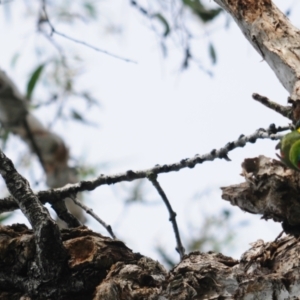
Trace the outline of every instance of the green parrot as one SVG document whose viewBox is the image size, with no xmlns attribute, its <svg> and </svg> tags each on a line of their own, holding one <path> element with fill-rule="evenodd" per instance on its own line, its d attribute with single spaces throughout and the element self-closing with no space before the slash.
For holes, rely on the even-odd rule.
<svg viewBox="0 0 300 300">
<path fill-rule="evenodd" d="M 300 128 L 297 129 L 287 134 L 282 138 L 280 142 L 276 147 L 276 149 L 280 149 L 280 155 L 281 156 L 277 155 L 284 164 L 290 168 L 294 169 L 295 170 L 300 171 Z"/>
</svg>

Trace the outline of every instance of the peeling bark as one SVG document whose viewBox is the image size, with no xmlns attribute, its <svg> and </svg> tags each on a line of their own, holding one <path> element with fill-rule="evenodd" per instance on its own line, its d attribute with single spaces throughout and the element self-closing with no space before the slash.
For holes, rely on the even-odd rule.
<svg viewBox="0 0 300 300">
<path fill-rule="evenodd" d="M 294 120 L 300 120 L 300 105 L 298 100 L 300 100 L 300 45 L 300 31 L 290 23 L 289 19 L 281 12 L 271 0 L 214 0 L 232 16 L 249 42 L 269 65 L 276 75 L 283 86 L 290 94 L 290 100 L 294 106 Z"/>
<path fill-rule="evenodd" d="M 300 55 L 300 31 L 290 23 L 288 19 L 276 6 L 271 0 L 238 0 L 234 1 L 226 0 L 214 0 L 231 15 L 247 39 L 272 69 L 282 84 L 291 95 L 292 100 L 300 99 L 300 82 L 298 78 L 300 77 L 300 69 L 299 65 Z"/>
<path fill-rule="evenodd" d="M 263 156 L 245 160 L 242 166 L 245 182 L 223 188 L 223 198 L 245 211 L 256 214 L 261 214 L 263 218 L 281 222 L 285 232 L 289 234 L 283 238 L 267 243 L 261 240 L 252 244 L 251 248 L 242 255 L 241 260 L 235 260 L 218 253 L 210 252 L 206 253 L 194 252 L 183 256 L 181 262 L 168 272 L 157 262 L 140 254 L 132 252 L 123 242 L 105 237 L 82 227 L 58 231 L 37 199 L 24 182 L 18 185 L 18 178 L 13 180 L 8 179 L 7 183 L 15 200 L 6 199 L 6 205 L 9 201 L 17 204 L 33 225 L 33 230 L 29 230 L 25 225 L 0 226 L 0 299 L 102 299 L 107 300 L 136 299 L 178 300 L 191 299 L 298 299 L 300 294 L 300 264 L 299 260 L 300 244 L 297 238 L 300 234 L 300 173 L 290 170 L 280 162 Z M 277 8 L 270 0 L 215 0 L 232 15 L 246 37 L 271 67 L 285 88 L 289 91 L 293 105 L 294 121 L 300 119 L 299 63 L 300 51 L 299 32 Z M 69 169 L 67 165 L 68 151 L 62 140 L 45 129 L 27 110 L 25 100 L 8 77 L 0 71 L 0 121 L 29 144 L 28 132 L 21 121 L 26 120 L 41 149 L 47 145 L 56 145 L 53 151 L 41 150 L 45 169 L 48 177 L 48 181 L 65 178 L 70 181 Z M 227 159 L 227 152 L 236 144 L 230 143 L 219 151 L 213 150 L 208 157 L 211 160 L 217 157 Z M 117 174 L 113 179 L 123 177 L 130 181 L 141 174 L 128 170 L 125 174 Z M 190 167 L 202 162 L 202 157 L 196 157 L 195 161 L 191 159 Z M 115 182 L 102 176 L 96 180 L 108 183 Z M 83 185 L 78 184 L 71 187 L 79 191 Z M 41 247 L 42 245 L 46 260 L 42 262 Z M 46 266 L 61 266 L 50 271 Z M 91 191 L 95 187 L 90 183 L 86 183 Z M 237 144 L 245 143 L 243 135 Z M 44 192 L 44 196 L 51 197 L 51 192 Z M 64 213 L 64 208 L 57 205 L 57 209 Z M 36 218 L 32 211 L 41 212 Z M 5 179 L 6 171 L 2 168 L 1 172 Z M 159 170 L 169 166 L 155 166 Z M 179 165 L 184 165 L 187 160 L 183 160 Z M 24 193 L 19 191 L 21 185 Z M 52 274 L 45 278 L 47 272 Z M 56 252 L 52 253 L 53 246 Z"/>
<path fill-rule="evenodd" d="M 299 296 L 300 265 L 298 255 L 300 248 L 300 242 L 292 236 L 287 236 L 277 241 L 270 243 L 265 243 L 260 240 L 252 244 L 251 248 L 243 254 L 240 261 L 231 258 L 218 253 L 210 252 L 206 253 L 194 252 L 184 256 L 183 260 L 168 273 L 157 261 L 133 252 L 120 241 L 114 240 L 95 233 L 84 227 L 79 227 L 75 229 L 63 229 L 61 233 L 64 246 L 68 254 L 68 262 L 63 271 L 62 275 L 52 280 L 39 284 L 36 275 L 31 272 L 35 254 L 35 244 L 32 231 L 27 229 L 25 225 L 16 224 L 12 226 L 0 227 L 0 299 L 44 299 L 61 299 L 128 300 L 149 299 L 153 300 L 216 299 L 291 299 Z"/>
<path fill-rule="evenodd" d="M 262 156 L 251 159 L 246 159 L 242 165 L 243 169 L 242 174 L 246 180 L 243 183 L 222 188 L 223 193 L 222 198 L 229 201 L 232 205 L 236 205 L 245 211 L 256 214 L 261 214 L 263 219 L 272 219 L 277 222 L 281 222 L 285 232 L 290 233 L 296 236 L 300 236 L 300 173 L 289 168 L 279 161 Z"/>
<path fill-rule="evenodd" d="M 46 281 L 40 281 L 39 274 L 34 273 L 36 252 L 35 242 L 32 230 L 28 230 L 25 225 L 18 224 L 11 226 L 0 226 L 0 299 L 19 299 L 23 296 L 29 299 L 92 299 L 92 295 L 95 291 L 95 287 L 105 278 L 108 271 L 114 264 L 121 261 L 128 263 L 136 261 L 140 259 L 141 255 L 135 254 L 120 241 L 116 241 L 109 238 L 104 237 L 89 230 L 85 227 L 79 227 L 73 230 L 62 230 L 61 234 L 64 247 L 68 256 L 68 264 L 63 266 L 62 272 L 50 280 Z M 13 295 L 18 295 L 17 298 Z"/>
</svg>

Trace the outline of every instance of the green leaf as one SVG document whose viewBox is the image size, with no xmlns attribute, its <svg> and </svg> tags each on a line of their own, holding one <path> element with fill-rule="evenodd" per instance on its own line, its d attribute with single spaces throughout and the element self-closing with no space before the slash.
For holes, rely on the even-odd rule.
<svg viewBox="0 0 300 300">
<path fill-rule="evenodd" d="M 6 220 L 12 216 L 12 213 L 7 213 L 9 214 L 0 215 L 0 223 L 1 223 Z"/>
<path fill-rule="evenodd" d="M 34 71 L 31 76 L 27 84 L 27 91 L 26 96 L 28 100 L 31 100 L 31 97 L 33 92 L 36 85 L 46 64 L 44 63 L 40 65 L 34 70 Z"/>
<path fill-rule="evenodd" d="M 97 125 L 95 124 L 94 123 L 89 121 L 82 116 L 82 114 L 77 111 L 73 109 L 71 111 L 71 117 L 75 120 L 81 122 L 86 125 L 95 126 Z"/>
<path fill-rule="evenodd" d="M 201 2 L 201 0 L 182 0 L 184 4 L 190 8 L 203 22 L 208 22 L 213 20 L 222 10 L 221 8 L 211 9 L 206 8 Z"/>
<path fill-rule="evenodd" d="M 71 114 L 72 118 L 78 121 L 85 122 L 85 119 L 83 117 L 80 113 L 73 109 L 71 112 Z"/>
<path fill-rule="evenodd" d="M 95 7 L 93 3 L 89 2 L 85 2 L 84 4 L 83 2 L 83 6 L 86 11 L 91 18 L 95 19 L 97 16 L 97 12 Z"/>
<path fill-rule="evenodd" d="M 216 52 L 214 47 L 212 43 L 210 43 L 209 46 L 209 53 L 211 60 L 212 64 L 216 64 L 217 60 Z"/>
<path fill-rule="evenodd" d="M 165 29 L 163 36 L 165 37 L 169 35 L 170 31 L 170 27 L 169 24 L 163 15 L 159 13 L 157 13 L 155 14 L 151 17 L 156 18 L 164 25 Z"/>
</svg>

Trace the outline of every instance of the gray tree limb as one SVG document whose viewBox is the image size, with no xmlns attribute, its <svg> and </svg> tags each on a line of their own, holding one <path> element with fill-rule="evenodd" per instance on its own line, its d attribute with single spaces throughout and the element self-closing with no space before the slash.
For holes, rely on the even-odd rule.
<svg viewBox="0 0 300 300">
<path fill-rule="evenodd" d="M 24 95 L 20 93 L 17 87 L 6 73 L 0 69 L 0 124 L 6 129 L 20 137 L 28 146 L 32 153 L 37 155 L 47 177 L 47 183 L 49 187 L 54 188 L 63 186 L 68 183 L 78 182 L 78 178 L 72 169 L 68 166 L 69 154 L 68 148 L 62 139 L 56 134 L 48 130 L 33 114 L 28 111 L 28 102 Z M 65 212 L 67 209 L 64 203 L 59 206 L 54 206 L 53 209 L 64 209 L 56 213 L 61 217 L 67 217 L 63 220 L 70 226 L 74 226 L 76 220 L 70 223 L 70 219 Z M 70 209 L 73 215 L 83 222 L 85 221 L 81 209 L 73 205 Z M 68 199 L 68 203 L 72 200 Z"/>
<path fill-rule="evenodd" d="M 234 1 L 224 0 L 213 0 L 228 12 L 233 18 L 246 38 L 249 42 L 269 65 L 284 87 L 290 94 L 290 100 L 295 101 L 300 99 L 300 66 L 299 62 L 300 58 L 300 31 L 290 23 L 289 19 L 281 12 L 271 0 L 238 0 Z"/>
<path fill-rule="evenodd" d="M 218 150 L 214 149 L 209 153 L 202 155 L 197 154 L 191 158 L 183 159 L 179 162 L 162 165 L 157 165 L 152 168 L 134 171 L 130 170 L 119 174 L 105 175 L 102 174 L 98 177 L 92 180 L 79 182 L 74 184 L 68 184 L 63 187 L 45 191 L 41 191 L 36 194 L 40 201 L 44 204 L 48 202 L 52 204 L 70 197 L 74 197 L 77 193 L 85 191 L 91 191 L 103 185 L 108 185 L 126 181 L 131 181 L 139 179 L 146 178 L 151 174 L 159 175 L 159 174 L 178 171 L 184 168 L 193 168 L 198 164 L 200 164 L 206 161 L 212 161 L 217 158 L 221 159 L 230 160 L 228 157 L 228 153 L 234 149 L 240 147 L 244 147 L 248 143 L 255 143 L 259 139 L 266 139 L 279 140 L 282 136 L 275 133 L 290 129 L 289 126 L 276 128 L 272 123 L 268 129 L 259 129 L 249 136 L 241 135 L 237 140 L 228 143 L 223 147 Z M 19 208 L 12 197 L 6 197 L 0 201 L 0 213 L 14 210 Z"/>
</svg>

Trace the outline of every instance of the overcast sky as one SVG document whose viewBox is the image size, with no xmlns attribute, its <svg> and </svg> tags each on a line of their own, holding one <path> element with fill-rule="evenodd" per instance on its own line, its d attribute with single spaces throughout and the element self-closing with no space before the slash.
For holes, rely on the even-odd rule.
<svg viewBox="0 0 300 300">
<path fill-rule="evenodd" d="M 289 121 L 251 99 L 252 92 L 259 93 L 284 105 L 288 95 L 268 66 L 245 39 L 233 21 L 228 30 L 214 30 L 209 39 L 214 43 L 218 57 L 216 66 L 211 68 L 214 75 L 210 77 L 193 64 L 184 73 L 180 69 L 182 58 L 180 52 L 173 50 L 164 59 L 157 38 L 143 18 L 124 1 L 115 0 L 106 3 L 107 15 L 111 12 L 122 28 L 122 35 L 105 35 L 99 24 L 86 24 L 71 28 L 63 28 L 66 33 L 109 51 L 136 60 L 137 64 L 127 63 L 93 51 L 82 46 L 56 38 L 67 49 L 78 52 L 84 61 L 84 71 L 78 82 L 78 86 L 92 91 L 100 101 L 102 108 L 86 111 L 86 106 L 79 102 L 71 102 L 99 127 L 89 127 L 76 123 L 57 122 L 53 130 L 63 137 L 69 146 L 72 155 L 90 165 L 100 166 L 98 171 L 105 174 L 151 167 L 155 165 L 176 162 L 196 154 L 204 154 L 238 138 L 240 134 L 251 134 L 258 128 L 268 126 L 272 123 L 285 126 Z M 216 215 L 223 209 L 231 210 L 233 215 L 230 223 L 237 232 L 235 247 L 226 247 L 222 252 L 237 258 L 249 248 L 249 243 L 258 239 L 273 240 L 279 233 L 282 227 L 272 221 L 266 222 L 259 217 L 245 213 L 221 199 L 220 187 L 242 182 L 240 165 L 245 158 L 254 157 L 261 154 L 275 158 L 275 141 L 261 141 L 233 151 L 229 155 L 232 161 L 219 160 L 204 163 L 194 168 L 159 176 L 159 180 L 176 212 L 179 226 L 184 241 L 198 232 L 205 216 Z M 124 200 L 135 183 L 124 183 L 101 188 L 85 195 L 86 203 L 114 228 L 116 235 L 135 251 L 159 259 L 155 249 L 156 245 L 163 245 L 169 254 L 176 258 L 175 241 L 167 211 L 150 183 L 145 180 L 143 187 L 146 205 L 133 204 L 124 208 Z M 35 24 L 32 18 L 20 18 L 24 3 L 16 0 L 10 3 L 10 9 L 0 7 L 0 33 L 2 40 L 0 51 L 0 66 L 14 79 L 21 91 L 25 90 L 28 72 L 37 62 L 32 50 L 40 41 L 35 32 Z M 24 148 L 17 139 L 12 139 L 6 153 L 16 160 Z M 206 66 L 211 66 L 205 49 L 201 49 L 201 44 L 207 45 L 207 39 L 199 40 L 199 57 Z M 41 109 L 35 114 L 46 124 L 51 121 L 54 113 Z M 299 5 L 295 4 L 290 17 L 295 26 L 300 26 Z M 22 54 L 15 69 L 11 67 L 11 59 L 15 52 L 21 50 Z M 99 233 L 107 234 L 94 220 L 89 219 L 89 225 Z M 286 10 L 294 1 L 274 1 L 281 9 Z M 20 212 L 6 223 L 24 222 Z M 31 166 L 29 173 L 41 176 L 36 163 Z M 219 28 L 225 21 L 225 14 L 211 28 Z M 48 97 L 41 90 L 38 97 Z M 223 228 L 219 228 L 217 234 L 222 235 Z M 197 24 L 201 35 L 201 24 Z"/>
</svg>

